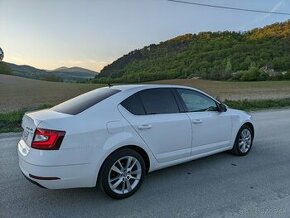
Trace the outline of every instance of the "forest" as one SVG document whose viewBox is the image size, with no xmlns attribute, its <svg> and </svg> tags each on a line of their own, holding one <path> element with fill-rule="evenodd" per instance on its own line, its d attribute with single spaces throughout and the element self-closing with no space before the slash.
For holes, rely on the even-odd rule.
<svg viewBox="0 0 290 218">
<path fill-rule="evenodd" d="M 105 66 L 97 76 L 92 81 L 96 83 L 125 82 L 141 82 L 166 79 L 187 78 L 197 78 L 213 80 L 259 81 L 260 80 L 290 80 L 290 20 L 281 23 L 277 23 L 263 27 L 244 32 L 232 32 L 228 31 L 220 32 L 201 32 L 197 34 L 185 34 L 157 44 L 152 44 L 141 49 L 137 49 L 121 57 L 109 65 Z"/>
</svg>

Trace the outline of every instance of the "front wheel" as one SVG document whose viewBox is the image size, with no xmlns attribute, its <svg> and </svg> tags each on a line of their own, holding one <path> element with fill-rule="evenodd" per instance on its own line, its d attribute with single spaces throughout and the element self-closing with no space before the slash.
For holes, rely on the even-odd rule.
<svg viewBox="0 0 290 218">
<path fill-rule="evenodd" d="M 141 155 L 137 152 L 133 150 L 129 149 L 123 149 L 115 152 L 108 157 L 104 163 L 101 169 L 99 176 L 99 183 L 102 190 L 111 197 L 117 199 L 122 199 L 130 196 L 134 194 L 138 190 L 141 185 L 143 181 L 146 170 L 145 169 L 145 164 L 143 159 Z"/>
<path fill-rule="evenodd" d="M 240 156 L 244 156 L 248 154 L 251 149 L 253 141 L 253 133 L 252 129 L 248 126 L 247 125 L 243 125 L 240 129 L 236 137 L 235 143 L 231 151 L 234 154 Z"/>
</svg>

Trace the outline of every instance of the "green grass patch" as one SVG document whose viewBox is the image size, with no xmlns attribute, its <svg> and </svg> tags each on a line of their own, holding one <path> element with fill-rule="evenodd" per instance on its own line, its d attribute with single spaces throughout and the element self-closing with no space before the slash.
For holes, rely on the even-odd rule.
<svg viewBox="0 0 290 218">
<path fill-rule="evenodd" d="M 246 100 L 248 99 L 242 100 L 225 100 L 224 103 L 230 107 L 236 109 L 238 109 L 248 111 L 252 111 L 264 109 L 270 109 L 277 108 L 290 107 L 290 98 L 285 98 L 281 99 L 270 99 L 250 100 Z"/>
<path fill-rule="evenodd" d="M 5 113 L 0 113 L 0 133 L 11 132 L 17 132 L 21 131 L 21 121 L 24 114 L 24 111 L 17 111 L 13 112 Z"/>
<path fill-rule="evenodd" d="M 22 119 L 23 116 L 25 112 L 30 111 L 43 109 L 51 107 L 51 105 L 44 104 L 36 108 L 22 109 L 22 110 L 5 113 L 0 113 L 0 133 L 13 132 L 18 132 L 22 131 L 21 125 Z"/>
</svg>

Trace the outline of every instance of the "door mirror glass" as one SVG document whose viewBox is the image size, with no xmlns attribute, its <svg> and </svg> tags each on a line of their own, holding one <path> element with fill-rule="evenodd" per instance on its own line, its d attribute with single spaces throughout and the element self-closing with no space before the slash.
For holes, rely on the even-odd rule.
<svg viewBox="0 0 290 218">
<path fill-rule="evenodd" d="M 218 111 L 221 112 L 226 112 L 227 110 L 226 104 L 225 106 L 223 103 L 217 103 L 218 107 Z"/>
</svg>

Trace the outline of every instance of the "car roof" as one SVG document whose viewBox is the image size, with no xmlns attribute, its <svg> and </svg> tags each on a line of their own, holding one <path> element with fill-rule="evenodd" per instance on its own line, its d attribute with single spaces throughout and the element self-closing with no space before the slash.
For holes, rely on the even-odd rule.
<svg viewBox="0 0 290 218">
<path fill-rule="evenodd" d="M 128 85 L 115 85 L 111 87 L 122 91 L 136 89 L 145 88 L 143 89 L 154 88 L 191 88 L 192 90 L 192 87 L 183 86 L 179 85 L 162 84 L 132 84 Z"/>
</svg>

